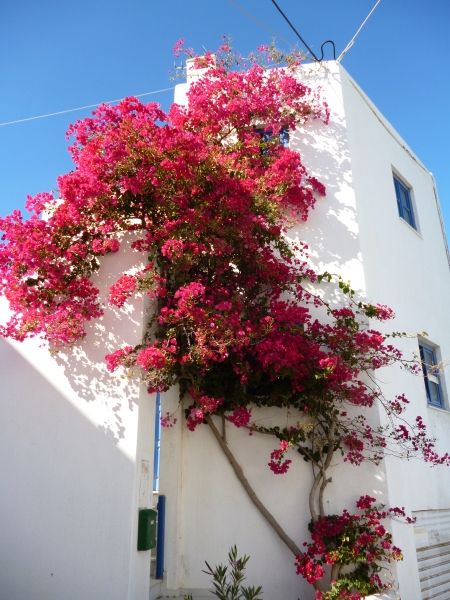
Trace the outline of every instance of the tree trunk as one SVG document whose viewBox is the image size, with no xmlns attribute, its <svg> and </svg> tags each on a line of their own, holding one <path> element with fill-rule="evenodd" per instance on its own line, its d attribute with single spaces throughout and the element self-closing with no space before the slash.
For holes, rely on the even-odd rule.
<svg viewBox="0 0 450 600">
<path fill-rule="evenodd" d="M 273 529 L 279 537 L 291 551 L 295 555 L 301 554 L 301 550 L 288 535 L 270 512 L 260 500 L 245 476 L 242 468 L 234 456 L 225 440 L 216 427 L 211 416 L 207 416 L 206 421 L 233 469 L 236 475 L 250 499 L 260 513 Z"/>
</svg>

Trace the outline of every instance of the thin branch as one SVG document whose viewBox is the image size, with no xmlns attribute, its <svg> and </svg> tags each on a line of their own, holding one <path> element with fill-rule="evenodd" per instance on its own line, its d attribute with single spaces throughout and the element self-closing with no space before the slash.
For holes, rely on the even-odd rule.
<svg viewBox="0 0 450 600">
<path fill-rule="evenodd" d="M 295 556 L 301 553 L 301 550 L 288 535 L 270 512 L 260 500 L 245 476 L 242 468 L 234 456 L 225 440 L 222 437 L 219 431 L 212 420 L 211 416 L 207 416 L 206 421 L 233 469 L 236 475 L 250 499 L 253 503 L 260 513 Z"/>
<path fill-rule="evenodd" d="M 222 438 L 225 443 L 226 441 L 226 421 L 225 416 L 223 413 L 221 416 L 222 434 Z"/>
<path fill-rule="evenodd" d="M 341 565 L 337 563 L 334 563 L 331 570 L 331 578 L 330 576 L 331 581 L 336 581 L 338 578 L 340 573 L 341 567 Z"/>
<path fill-rule="evenodd" d="M 324 516 L 325 514 L 323 499 L 324 493 L 325 488 L 330 481 L 331 483 L 331 478 L 327 478 L 327 471 L 331 464 L 334 453 L 336 421 L 333 421 L 329 429 L 327 437 L 328 441 L 328 446 L 326 458 L 321 468 L 322 478 L 322 483 L 319 492 L 319 496 L 318 500 L 319 506 L 320 516 Z"/>
<path fill-rule="evenodd" d="M 324 503 L 323 499 L 324 497 L 324 491 L 326 487 L 332 480 L 331 478 L 326 477 L 326 474 L 323 470 L 322 475 L 322 482 L 320 487 L 318 499 L 319 509 L 319 513 L 322 518 L 325 514 Z"/>
<path fill-rule="evenodd" d="M 316 506 L 316 495 L 323 478 L 321 470 L 315 477 L 313 484 L 310 491 L 309 498 L 309 506 L 311 517 L 313 522 L 317 521 L 319 517 L 319 513 Z"/>
</svg>

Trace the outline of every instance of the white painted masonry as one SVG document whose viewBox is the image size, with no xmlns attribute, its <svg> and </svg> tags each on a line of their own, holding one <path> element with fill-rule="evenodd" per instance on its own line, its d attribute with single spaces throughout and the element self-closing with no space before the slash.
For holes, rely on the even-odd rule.
<svg viewBox="0 0 450 600">
<path fill-rule="evenodd" d="M 162 432 L 160 492 L 166 495 L 165 577 L 162 583 L 149 581 L 149 553 L 136 552 L 136 528 L 138 507 L 151 506 L 151 475 L 153 468 L 154 401 L 137 384 L 106 373 L 103 357 L 116 346 L 139 343 L 145 318 L 142 301 L 136 300 L 126 317 L 109 309 L 101 321 L 90 324 L 87 339 L 78 347 L 53 357 L 33 342 L 18 344 L 0 339 L 2 378 L 0 434 L 0 600 L 145 600 L 159 597 L 183 598 L 183 591 L 193 591 L 195 600 L 208 597 L 209 578 L 201 572 L 206 558 L 210 563 L 224 562 L 230 545 L 237 544 L 240 553 L 249 553 L 248 583 L 264 586 L 264 600 L 312 600 L 313 592 L 295 573 L 292 556 L 254 509 L 208 428 L 187 431 L 175 389 L 163 395 L 163 411 L 177 412 L 178 424 Z M 450 296 L 449 266 L 433 177 L 340 65 L 331 62 L 307 67 L 304 75 L 314 85 L 320 85 L 332 111 L 330 126 L 315 122 L 291 136 L 291 145 L 302 154 L 305 164 L 327 187 L 327 198 L 319 200 L 307 223 L 291 230 L 291 235 L 310 243 L 312 260 L 317 267 L 343 275 L 363 297 L 392 306 L 398 315 L 393 328 L 413 333 L 426 330 L 425 337 L 440 348 L 445 381 L 450 385 L 450 312 L 445 304 Z M 357 468 L 337 461 L 325 503 L 330 513 L 352 506 L 361 493 L 367 493 L 388 504 L 405 506 L 408 511 L 450 510 L 450 470 L 388 459 L 378 467 Z M 274 443 L 264 436 L 252 436 L 229 425 L 226 438 L 253 486 L 292 538 L 299 543 L 308 537 L 309 514 L 307 498 L 311 482 L 309 468 L 296 459 L 286 476 L 274 476 L 266 466 Z M 422 379 L 393 368 L 379 374 L 386 396 L 404 392 L 411 399 L 410 415 L 421 414 L 444 448 L 450 446 L 450 411 L 428 407 Z M 405 550 L 405 561 L 394 571 L 402 600 L 421 600 L 414 528 L 393 523 L 395 542 Z M 417 232 L 398 216 L 392 175 L 394 170 L 412 187 L 418 227 Z M 135 266 L 136 253 L 127 250 L 104 259 L 97 283 L 103 294 L 121 271 Z M 405 353 L 418 353 L 417 336 L 401 341 Z M 269 424 L 278 413 L 254 412 L 258 422 Z M 185 103 L 187 84 L 176 86 L 175 102 Z M 419 538 L 431 544 L 431 536 L 422 528 Z M 1 319 L 8 309 L 1 304 Z M 288 423 L 295 415 L 282 415 Z M 374 423 L 382 418 L 374 411 Z"/>
<path fill-rule="evenodd" d="M 396 310 L 395 330 L 414 333 L 425 332 L 424 337 L 439 347 L 444 366 L 441 376 L 448 410 L 448 386 L 450 382 L 450 313 L 448 309 L 450 294 L 450 275 L 447 246 L 443 231 L 434 179 L 405 143 L 378 112 L 346 73 L 342 79 L 348 126 L 348 136 L 352 150 L 352 171 L 357 196 L 361 243 L 367 296 L 392 306 Z M 408 462 L 389 459 L 386 463 L 389 504 L 404 506 L 411 512 L 450 508 L 450 470 L 444 467 L 432 468 L 414 461 Z M 410 401 L 410 415 L 422 414 L 432 435 L 439 439 L 441 451 L 450 449 L 450 411 L 428 407 L 423 380 L 392 368 L 381 375 L 384 388 L 391 395 L 399 390 L 405 392 Z M 398 567 L 398 577 L 402 599 L 407 600 L 421 599 L 414 540 L 414 529 L 395 525 L 393 529 L 396 541 L 405 552 L 405 559 Z M 392 171 L 397 172 L 412 188 L 418 227 L 418 233 L 398 216 L 396 201 L 392 180 Z M 433 594 L 440 592 L 439 599 L 450 598 L 450 584 L 439 584 L 447 578 L 435 573 Z M 418 353 L 417 336 L 403 342 L 402 346 L 406 354 Z"/>
<path fill-rule="evenodd" d="M 330 126 L 317 122 L 291 136 L 291 146 L 302 154 L 305 164 L 327 187 L 327 197 L 318 202 L 307 223 L 293 229 L 291 235 L 309 242 L 314 265 L 347 278 L 363 297 L 393 306 L 398 318 L 385 327 L 413 333 L 426 330 L 428 339 L 439 346 L 443 360 L 450 360 L 450 313 L 445 305 L 450 293 L 449 266 L 433 178 L 400 137 L 340 65 L 330 62 L 306 68 L 306 78 L 314 85 L 320 85 L 331 109 Z M 205 558 L 211 563 L 224 562 L 230 545 L 237 544 L 240 552 L 252 555 L 248 569 L 248 582 L 263 585 L 266 600 L 311 600 L 313 593 L 294 572 L 293 558 L 253 507 L 207 428 L 200 427 L 193 433 L 186 430 L 181 414 L 177 426 L 162 433 L 161 492 L 167 494 L 166 569 L 165 587 L 168 595 L 177 590 L 193 590 L 195 598 L 207 597 L 208 578 L 201 573 Z M 435 508 L 450 508 L 450 470 L 391 459 L 379 467 L 359 468 L 341 464 L 335 467 L 334 480 L 327 492 L 327 504 L 331 513 L 352 506 L 361 493 L 369 493 L 386 504 L 405 506 L 410 512 Z M 308 468 L 297 461 L 288 474 L 282 477 L 273 476 L 265 466 L 274 443 L 229 427 L 227 433 L 228 442 L 243 466 L 246 474 L 271 511 L 296 541 L 306 540 L 309 517 L 307 496 L 311 480 Z M 444 447 L 450 447 L 450 411 L 428 408 L 423 380 L 394 368 L 380 373 L 380 380 L 387 395 L 405 392 L 411 401 L 410 415 L 421 414 Z M 393 573 L 403 600 L 421 599 L 413 527 L 394 523 L 395 542 L 405 550 L 405 559 Z M 393 170 L 412 186 L 419 232 L 413 229 L 399 217 L 393 182 Z M 417 337 L 413 336 L 400 344 L 407 354 L 418 354 Z M 178 401 L 175 391 L 165 395 L 165 410 L 176 410 Z M 188 83 L 176 87 L 175 102 L 185 103 Z M 265 412 L 258 415 L 259 422 L 270 423 L 270 416 Z M 447 365 L 444 376 L 450 383 L 450 373 Z M 375 423 L 381 417 L 374 414 Z"/>
<path fill-rule="evenodd" d="M 103 319 L 89 325 L 87 338 L 80 346 L 53 357 L 36 342 L 15 343 L 0 339 L 0 361 L 2 373 L 0 436 L 0 600 L 147 600 L 149 585 L 149 552 L 136 552 L 138 507 L 150 506 L 153 457 L 154 409 L 149 397 L 136 383 L 113 377 L 106 372 L 104 356 L 118 346 L 139 343 L 142 331 L 143 301 L 138 299 L 130 308 L 126 320 L 117 312 L 108 309 Z M 136 265 L 136 255 L 125 241 L 124 252 L 105 257 L 96 282 L 104 298 L 108 287 L 125 270 Z M 2 321 L 6 320 L 7 309 L 3 301 L 1 307 Z"/>
</svg>

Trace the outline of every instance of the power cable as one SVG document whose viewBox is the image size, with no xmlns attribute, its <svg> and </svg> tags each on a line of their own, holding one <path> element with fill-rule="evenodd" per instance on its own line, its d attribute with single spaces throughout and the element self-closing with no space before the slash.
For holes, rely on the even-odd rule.
<svg viewBox="0 0 450 600">
<path fill-rule="evenodd" d="M 377 0 L 374 5 L 353 36 L 349 42 L 341 53 L 337 59 L 337 62 L 341 62 L 346 53 L 351 49 L 354 44 L 357 37 L 371 16 L 378 6 L 382 0 Z"/>
<path fill-rule="evenodd" d="M 336 60 L 336 49 L 334 41 L 330 39 L 331 40 L 327 40 L 321 44 L 321 57 L 319 61 L 320 62 L 322 62 L 324 58 L 324 46 L 328 44 L 329 44 L 332 46 L 333 52 L 333 60 Z"/>
<path fill-rule="evenodd" d="M 228 2 L 238 10 L 248 19 L 253 22 L 261 29 L 267 32 L 276 38 L 280 39 L 282 41 L 287 45 L 289 45 L 289 42 L 275 32 L 265 23 L 261 20 L 255 16 L 245 7 L 237 0 L 228 0 Z"/>
<path fill-rule="evenodd" d="M 320 60 L 314 52 L 300 34 L 280 7 L 275 0 L 271 0 L 272 3 L 288 24 L 302 43 L 307 49 L 316 62 L 320 62 L 323 58 L 323 50 L 322 51 L 322 57 Z M 322 46 L 328 42 L 324 42 Z"/>
<path fill-rule="evenodd" d="M 117 99 L 104 101 L 94 104 L 88 105 L 40 115 L 0 123 L 0 127 L 25 122 L 36 120 L 83 110 L 100 106 L 102 104 L 111 104 L 116 103 L 122 101 L 125 97 Z M 133 97 L 139 98 L 151 95 L 154 95 L 168 91 L 174 90 L 174 87 L 164 88 L 165 89 L 156 90 L 140 94 L 133 95 Z"/>
</svg>

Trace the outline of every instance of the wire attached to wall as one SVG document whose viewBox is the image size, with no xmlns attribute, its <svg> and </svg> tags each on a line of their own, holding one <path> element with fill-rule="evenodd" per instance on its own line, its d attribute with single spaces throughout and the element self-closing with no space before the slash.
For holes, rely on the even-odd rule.
<svg viewBox="0 0 450 600">
<path fill-rule="evenodd" d="M 337 62 L 341 62 L 343 58 L 346 54 L 353 46 L 357 37 L 367 22 L 378 6 L 382 0 L 377 0 L 372 8 L 366 17 L 360 25 L 351 39 L 337 59 Z"/>
<path fill-rule="evenodd" d="M 46 118 L 55 116 L 79 111 L 100 106 L 102 104 L 111 104 L 116 103 L 122 101 L 125 97 L 117 99 L 111 100 L 107 100 L 93 104 L 64 110 L 40 115 L 4 122 L 0 122 L 0 127 L 10 125 Z M 152 91 L 139 94 L 131 95 L 134 97 L 139 98 L 151 95 L 155 95 L 161 93 L 173 90 L 175 88 L 173 87 L 166 88 Z"/>
<path fill-rule="evenodd" d="M 331 40 L 327 40 L 321 44 L 321 57 L 319 62 L 322 62 L 324 58 L 324 46 L 328 44 L 329 44 L 332 46 L 333 52 L 333 60 L 336 60 L 336 49 L 334 41 L 330 39 Z"/>
<path fill-rule="evenodd" d="M 275 0 L 271 0 L 272 3 L 302 43 L 311 55 L 315 61 L 319 63 L 324 60 L 324 47 L 328 44 L 332 45 L 333 51 L 333 60 L 336 60 L 336 52 L 335 45 L 333 40 L 327 40 L 321 44 L 321 54 L 320 58 L 317 56 L 301 35 Z"/>
<path fill-rule="evenodd" d="M 245 7 L 237 0 L 228 0 L 229 4 L 231 5 L 248 19 L 258 26 L 262 30 L 269 34 L 275 38 L 281 40 L 287 45 L 290 43 L 282 37 L 270 27 L 263 21 L 259 18 L 258 18 Z"/>
<path fill-rule="evenodd" d="M 288 24 L 292 30 L 296 35 L 317 63 L 321 61 L 314 52 L 300 34 L 275 0 L 271 0 L 272 3 Z M 323 51 L 322 54 L 323 57 Z"/>
<path fill-rule="evenodd" d="M 317 56 L 301 35 L 275 0 L 271 0 L 272 3 L 311 55 L 316 62 L 322 62 L 324 58 L 324 47 L 329 43 L 333 49 L 333 59 L 340 63 L 344 57 L 354 44 L 357 37 L 365 25 L 382 0 L 377 0 L 369 13 L 360 25 L 351 39 L 337 59 L 335 45 L 333 40 L 327 40 L 321 44 L 321 54 L 320 58 Z M 108 100 L 89 105 L 82 106 L 40 115 L 4 122 L 0 122 L 0 127 L 7 126 L 37 120 L 43 119 L 97 107 L 101 104 L 111 104 L 122 101 L 125 98 Z M 134 95 L 137 98 L 153 95 L 173 90 L 175 87 L 170 87 Z"/>
</svg>

